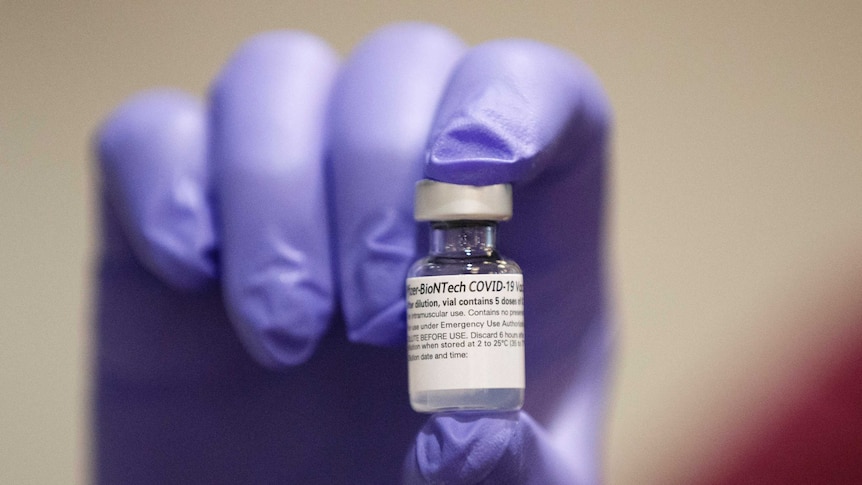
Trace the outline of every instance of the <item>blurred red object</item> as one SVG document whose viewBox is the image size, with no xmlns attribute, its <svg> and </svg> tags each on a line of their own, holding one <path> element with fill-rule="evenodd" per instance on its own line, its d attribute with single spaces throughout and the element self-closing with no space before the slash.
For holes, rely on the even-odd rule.
<svg viewBox="0 0 862 485">
<path fill-rule="evenodd" d="M 862 485 L 862 336 L 851 347 L 851 351 L 833 365 L 815 381 L 800 382 L 807 390 L 779 411 L 776 419 L 734 454 L 741 458 L 702 481 L 700 485 L 770 485 L 774 484 L 837 485 Z"/>
</svg>

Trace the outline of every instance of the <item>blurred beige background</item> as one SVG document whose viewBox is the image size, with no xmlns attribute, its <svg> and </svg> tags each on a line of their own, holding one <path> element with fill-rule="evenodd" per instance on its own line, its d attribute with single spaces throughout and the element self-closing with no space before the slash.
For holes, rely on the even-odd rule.
<svg viewBox="0 0 862 485">
<path fill-rule="evenodd" d="M 616 111 L 610 244 L 622 331 L 607 445 L 607 481 L 611 484 L 687 483 L 694 471 L 722 460 L 721 445 L 745 433 L 746 424 L 783 396 L 797 373 L 809 368 L 859 327 L 836 310 L 862 293 L 862 139 L 862 2 L 581 2 L 343 2 L 57 2 L 0 0 L 0 483 L 86 483 L 88 465 L 88 376 L 94 242 L 94 180 L 88 138 L 101 117 L 126 97 L 146 87 L 172 85 L 202 95 L 223 61 L 244 38 L 263 29 L 292 28 L 316 32 L 344 54 L 365 34 L 390 21 L 422 20 L 444 24 L 472 43 L 507 36 L 531 37 L 569 49 L 591 64 L 605 85 Z"/>
</svg>

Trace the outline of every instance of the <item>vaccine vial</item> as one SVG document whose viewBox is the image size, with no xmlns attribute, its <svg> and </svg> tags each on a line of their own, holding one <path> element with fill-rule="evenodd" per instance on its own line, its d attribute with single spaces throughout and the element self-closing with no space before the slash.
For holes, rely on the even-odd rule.
<svg viewBox="0 0 862 485">
<path fill-rule="evenodd" d="M 428 256 L 419 260 L 410 268 L 406 282 L 408 375 L 411 407 L 416 411 L 430 413 L 452 411 L 508 411 L 520 409 L 523 403 L 525 385 L 524 346 L 523 283 L 522 271 L 515 262 L 500 255 L 496 248 L 497 224 L 512 217 L 512 191 L 510 185 L 472 186 L 422 180 L 416 185 L 415 220 L 430 222 L 430 244 Z"/>
</svg>

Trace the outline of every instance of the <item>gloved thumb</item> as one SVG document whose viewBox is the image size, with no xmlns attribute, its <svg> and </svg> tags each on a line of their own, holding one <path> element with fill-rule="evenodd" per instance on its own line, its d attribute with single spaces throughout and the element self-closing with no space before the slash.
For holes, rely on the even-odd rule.
<svg viewBox="0 0 862 485">
<path fill-rule="evenodd" d="M 517 412 L 493 414 L 470 413 L 456 414 L 440 414 L 432 416 L 419 433 L 405 460 L 403 482 L 409 484 L 524 484 L 546 485 L 583 483 L 578 478 L 576 471 L 577 464 L 560 454 L 543 428 L 525 412 Z"/>
</svg>

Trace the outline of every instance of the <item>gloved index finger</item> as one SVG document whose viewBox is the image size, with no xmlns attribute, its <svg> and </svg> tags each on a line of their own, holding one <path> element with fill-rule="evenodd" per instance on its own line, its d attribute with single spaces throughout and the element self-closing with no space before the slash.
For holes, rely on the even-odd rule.
<svg viewBox="0 0 862 485">
<path fill-rule="evenodd" d="M 513 182 L 513 217 L 500 226 L 498 244 L 501 253 L 515 260 L 524 271 L 526 380 L 525 407 L 542 423 L 551 421 L 569 389 L 585 389 L 584 403 L 603 402 L 603 389 L 580 386 L 605 368 L 586 370 L 581 361 L 590 354 L 588 335 L 608 336 L 608 325 L 603 236 L 604 179 L 611 112 L 607 98 L 595 75 L 581 62 L 557 48 L 527 40 L 498 40 L 478 46 L 469 52 L 456 69 L 444 95 L 430 136 L 425 175 L 445 182 L 479 185 Z"/>
<path fill-rule="evenodd" d="M 323 164 L 325 116 L 330 87 L 337 71 L 337 56 L 324 42 L 308 34 L 293 32 L 275 32 L 256 36 L 241 47 L 217 78 L 211 96 L 211 148 L 219 219 L 222 236 L 223 284 L 227 309 L 240 337 L 257 360 L 268 366 L 293 365 L 308 359 L 328 326 L 333 307 L 333 292 Z"/>
</svg>

